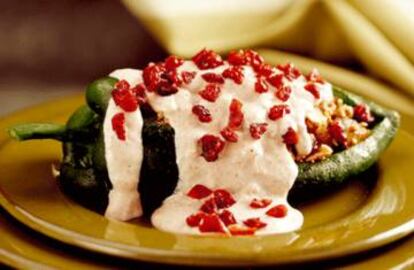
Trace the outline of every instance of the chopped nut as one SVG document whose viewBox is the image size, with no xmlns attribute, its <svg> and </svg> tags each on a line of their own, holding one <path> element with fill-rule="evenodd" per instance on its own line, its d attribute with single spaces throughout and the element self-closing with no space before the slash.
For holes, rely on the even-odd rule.
<svg viewBox="0 0 414 270">
<path fill-rule="evenodd" d="M 312 154 L 306 158 L 306 161 L 309 162 L 314 162 L 320 160 L 322 160 L 327 157 L 333 154 L 333 149 L 329 146 L 325 144 L 322 144 L 315 153 Z"/>
</svg>

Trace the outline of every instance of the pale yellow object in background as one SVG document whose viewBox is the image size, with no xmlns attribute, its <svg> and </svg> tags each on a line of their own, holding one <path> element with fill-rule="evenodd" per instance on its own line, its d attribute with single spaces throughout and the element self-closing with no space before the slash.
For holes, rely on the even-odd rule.
<svg viewBox="0 0 414 270">
<path fill-rule="evenodd" d="M 206 1 L 198 0 L 123 0 L 124 4 L 140 19 L 161 44 L 171 53 L 188 57 L 204 47 L 225 53 L 233 49 L 248 47 L 278 49 L 310 56 L 322 60 L 345 62 L 356 59 L 378 78 L 387 81 L 403 91 L 409 96 L 414 97 L 414 1 L 410 0 L 257 0 L 212 0 Z"/>
</svg>

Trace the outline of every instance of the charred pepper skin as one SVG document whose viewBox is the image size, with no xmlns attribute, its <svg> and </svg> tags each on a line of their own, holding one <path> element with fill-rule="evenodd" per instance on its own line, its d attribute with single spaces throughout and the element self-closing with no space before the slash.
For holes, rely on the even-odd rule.
<svg viewBox="0 0 414 270">
<path fill-rule="evenodd" d="M 115 83 L 119 80 L 109 77 L 105 77 L 95 81 L 88 86 L 86 92 L 86 105 L 81 107 L 71 116 L 66 125 L 48 124 L 23 124 L 12 127 L 9 131 L 11 137 L 19 140 L 40 139 L 54 139 L 62 141 L 64 157 L 61 166 L 60 183 L 62 190 L 75 200 L 84 205 L 100 212 L 104 211 L 108 202 L 107 196 L 111 187 L 106 166 L 102 127 L 104 117 Z M 342 99 L 344 103 L 352 106 L 361 103 L 367 104 L 376 118 L 370 136 L 358 144 L 340 152 L 336 153 L 324 160 L 316 163 L 300 163 L 298 177 L 288 197 L 334 186 L 343 183 L 352 176 L 361 173 L 373 165 L 380 155 L 391 142 L 395 135 L 399 126 L 399 116 L 397 112 L 387 109 L 338 88 L 334 87 L 334 95 Z M 167 123 L 158 119 L 156 113 L 147 105 L 142 105 L 140 109 L 144 119 L 144 125 L 142 133 L 144 150 L 144 155 L 138 190 L 140 194 L 145 216 L 148 216 L 161 205 L 162 201 L 174 191 L 178 180 L 178 170 L 175 160 L 174 129 Z"/>
</svg>

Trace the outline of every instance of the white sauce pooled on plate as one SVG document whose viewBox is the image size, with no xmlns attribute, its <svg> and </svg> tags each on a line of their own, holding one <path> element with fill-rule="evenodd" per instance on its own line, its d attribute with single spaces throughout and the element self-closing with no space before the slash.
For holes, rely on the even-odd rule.
<svg viewBox="0 0 414 270">
<path fill-rule="evenodd" d="M 153 213 L 151 220 L 154 226 L 161 230 L 175 233 L 200 234 L 199 228 L 187 226 L 186 218 L 198 211 L 206 199 L 197 200 L 186 195 L 195 184 L 201 184 L 212 190 L 224 189 L 230 192 L 237 202 L 228 208 L 241 225 L 243 220 L 259 217 L 267 225 L 254 233 L 258 235 L 287 232 L 299 229 L 303 223 L 303 216 L 299 211 L 289 206 L 286 198 L 298 174 L 298 167 L 281 136 L 291 127 L 297 132 L 299 139 L 295 147 L 298 154 L 307 156 L 312 150 L 314 138 L 307 132 L 305 117 L 318 117 L 320 113 L 315 105 L 317 101 L 312 94 L 304 89 L 307 80 L 302 76 L 284 83 L 292 88 L 291 97 L 285 102 L 280 101 L 273 93 L 275 89 L 270 84 L 268 92 L 260 94 L 254 91 L 256 76 L 251 66 L 243 66 L 244 79 L 242 84 L 237 84 L 229 78 L 222 84 L 219 98 L 213 103 L 202 98 L 198 92 L 208 84 L 200 75 L 213 72 L 219 74 L 230 65 L 226 62 L 215 69 L 200 70 L 192 61 L 185 61 L 176 71 L 197 71 L 196 75 L 191 83 L 180 87 L 177 93 L 167 96 L 160 96 L 153 92 L 147 92 L 149 103 L 156 112 L 162 112 L 167 121 L 175 129 L 175 142 L 179 179 L 175 192 L 163 202 L 162 206 Z M 126 113 L 126 141 L 118 141 L 111 126 L 111 119 L 119 111 L 111 99 L 104 123 L 105 151 L 110 179 L 114 187 L 109 196 L 109 203 L 106 216 L 122 220 L 133 218 L 141 214 L 139 195 L 136 188 L 138 183 L 140 166 L 143 154 L 141 137 L 142 117 L 139 110 L 132 113 Z M 229 105 L 234 98 L 242 103 L 244 118 L 242 125 L 236 132 L 239 138 L 237 143 L 227 143 L 215 162 L 207 162 L 201 154 L 198 141 L 205 133 L 220 136 L 220 131 L 227 126 L 229 117 Z M 128 81 L 132 87 L 142 82 L 142 74 L 141 70 L 122 69 L 112 72 L 110 76 Z M 280 103 L 290 106 L 290 113 L 286 114 L 280 119 L 273 121 L 268 118 L 269 108 Z M 193 105 L 202 105 L 211 112 L 212 119 L 211 123 L 201 123 L 192 111 Z M 267 130 L 259 139 L 253 139 L 249 131 L 249 126 L 254 123 L 268 123 Z M 264 214 L 271 208 L 280 204 L 287 206 L 287 215 L 281 219 Z M 320 93 L 320 100 L 333 100 L 331 84 L 325 83 L 318 86 Z M 269 198 L 273 202 L 264 208 L 256 209 L 248 205 L 255 198 Z"/>
</svg>

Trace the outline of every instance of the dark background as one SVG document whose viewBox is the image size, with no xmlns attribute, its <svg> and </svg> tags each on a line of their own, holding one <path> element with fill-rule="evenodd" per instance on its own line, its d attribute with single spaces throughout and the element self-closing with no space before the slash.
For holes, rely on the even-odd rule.
<svg viewBox="0 0 414 270">
<path fill-rule="evenodd" d="M 45 100 L 83 91 L 85 84 L 117 68 L 126 67 L 140 68 L 150 61 L 156 61 L 164 58 L 165 53 L 160 47 L 150 36 L 136 18 L 131 15 L 118 0 L 16 0 L 12 1 L 0 0 L 0 115 L 4 115 L 22 107 L 28 106 Z"/>
</svg>

